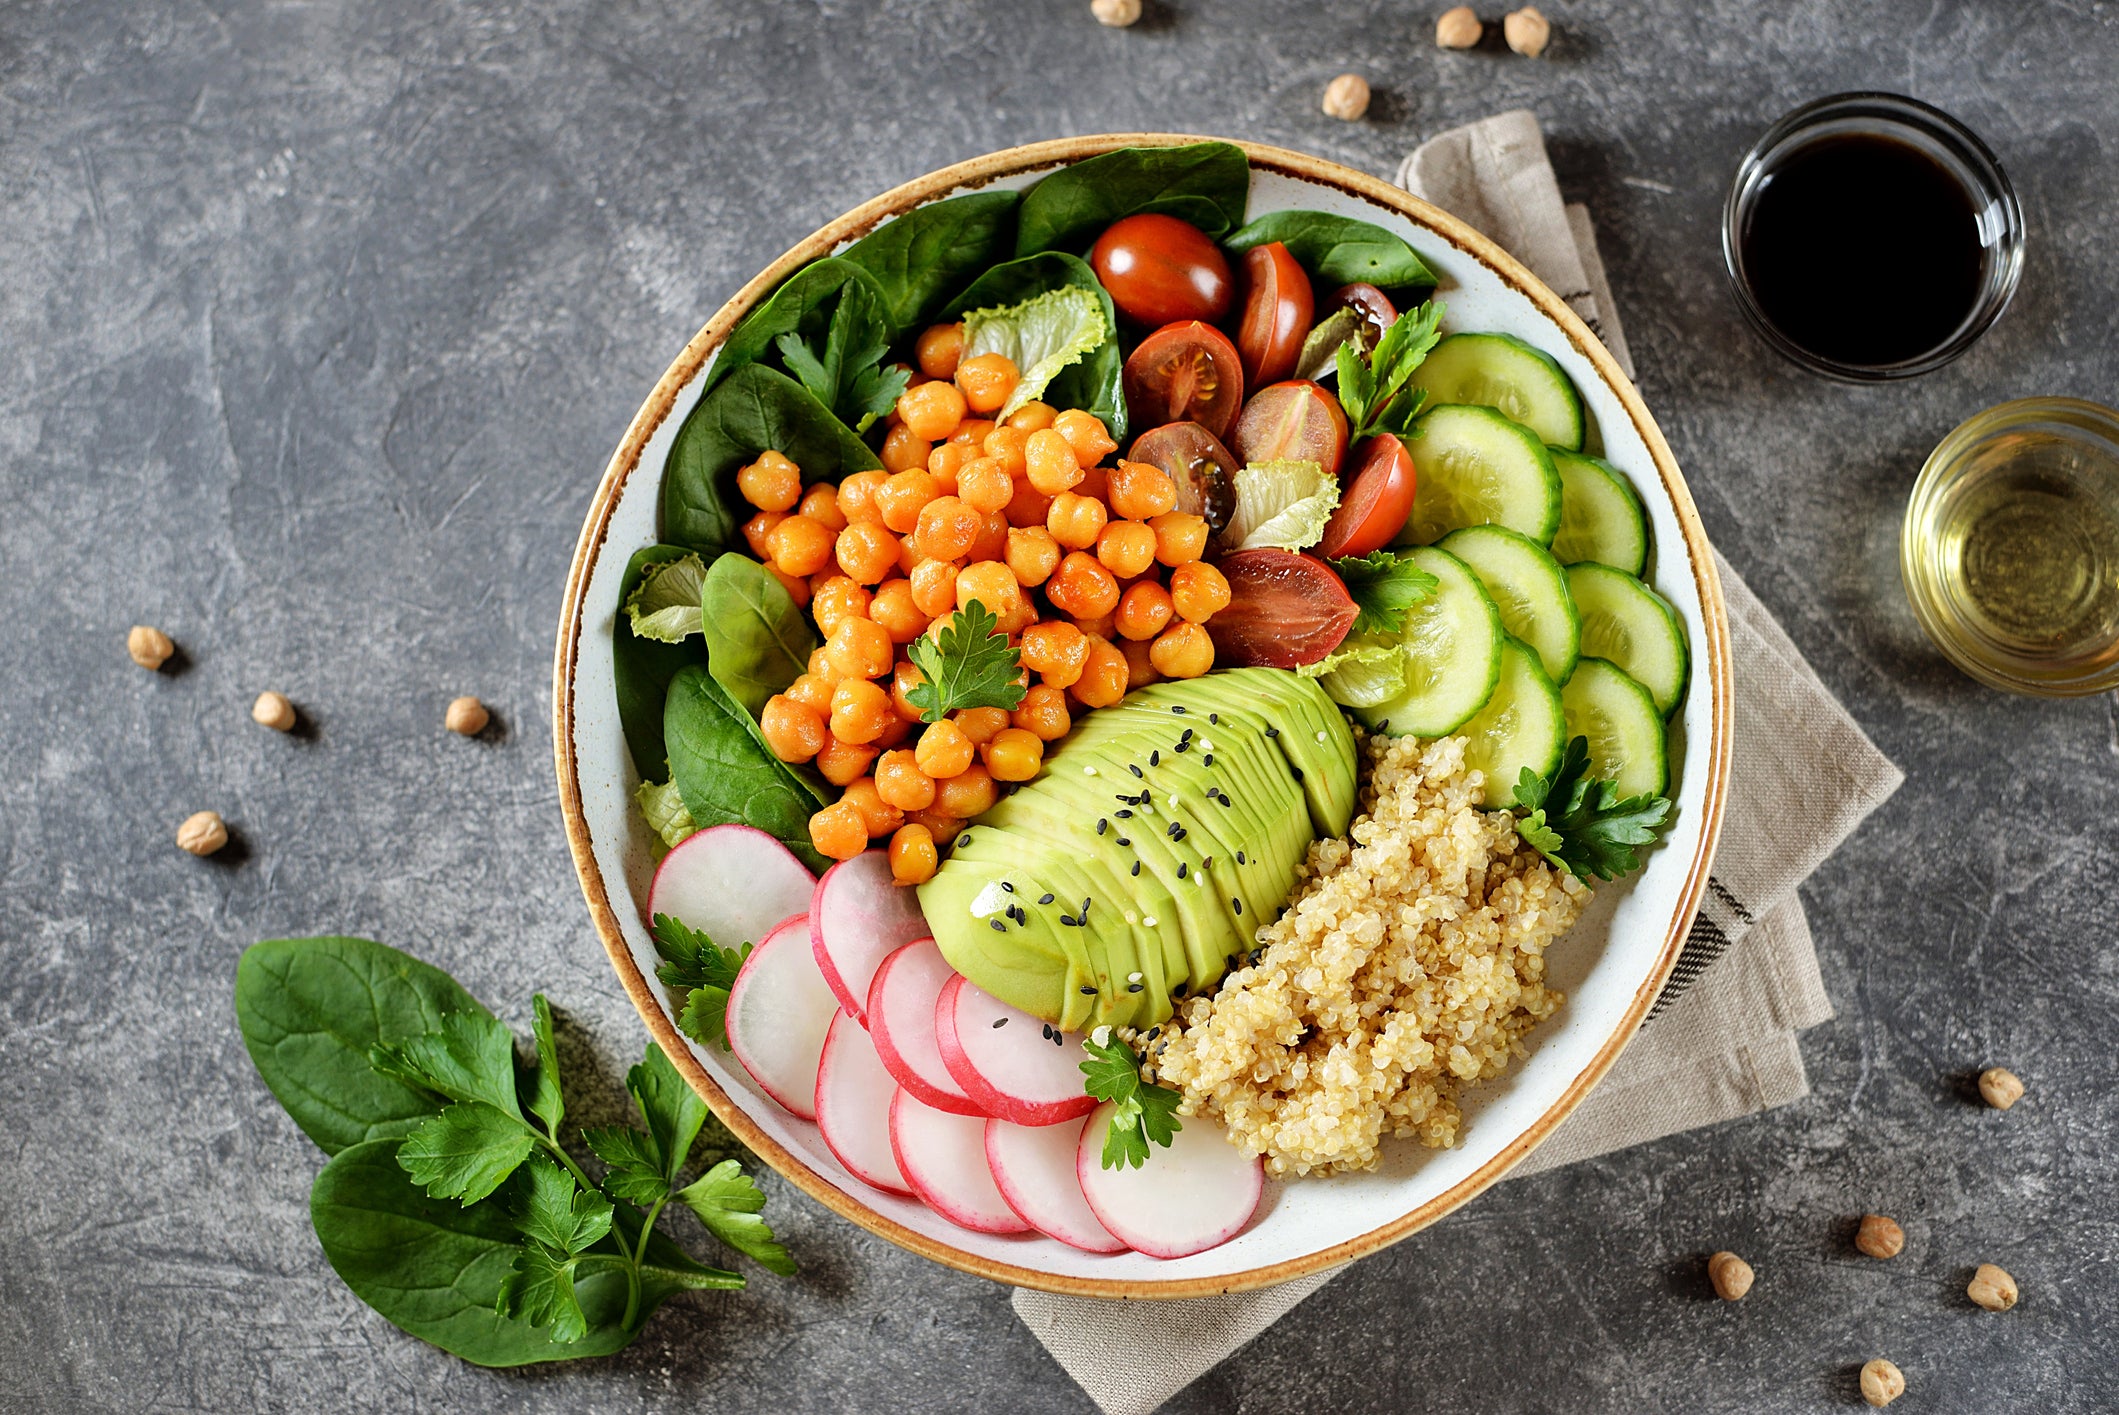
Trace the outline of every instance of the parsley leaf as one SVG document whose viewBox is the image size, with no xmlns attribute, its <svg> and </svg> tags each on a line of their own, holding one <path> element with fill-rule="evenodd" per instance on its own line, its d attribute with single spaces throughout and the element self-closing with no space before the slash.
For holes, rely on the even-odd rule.
<svg viewBox="0 0 2119 1415">
<path fill-rule="evenodd" d="M 1404 396 L 1404 386 L 1440 339 L 1439 323 L 1446 308 L 1431 300 L 1395 320 L 1365 358 L 1354 340 L 1340 344 L 1335 354 L 1337 396 L 1349 420 L 1349 446 L 1376 432 L 1404 433 L 1425 403 L 1424 391 Z"/>
<path fill-rule="evenodd" d="M 732 1158 L 715 1165 L 674 1195 L 694 1212 L 714 1236 L 778 1274 L 793 1275 L 796 1266 L 760 1215 L 766 1198 Z"/>
<path fill-rule="evenodd" d="M 1176 1113 L 1182 1098 L 1179 1092 L 1142 1080 L 1138 1056 L 1126 1043 L 1105 1031 L 1103 1042 L 1093 1036 L 1082 1043 L 1090 1058 L 1080 1063 L 1088 1095 L 1114 1104 L 1100 1159 L 1102 1168 L 1141 1167 L 1149 1158 L 1151 1142 L 1167 1146 L 1182 1127 Z"/>
<path fill-rule="evenodd" d="M 650 1135 L 627 1126 L 584 1128 L 583 1139 L 608 1168 L 601 1187 L 613 1197 L 634 1204 L 651 1204 L 669 1193 L 669 1184 L 663 1173 L 663 1158 Z"/>
<path fill-rule="evenodd" d="M 648 1127 L 647 1134 L 654 1154 L 659 1157 L 662 1177 L 673 1184 L 690 1153 L 708 1114 L 706 1105 L 677 1072 L 659 1048 L 650 1047 L 641 1063 L 628 1070 L 627 1088 Z"/>
<path fill-rule="evenodd" d="M 528 1105 L 530 1111 L 543 1125 L 547 1135 L 556 1140 L 565 1112 L 561 1091 L 552 1012 L 549 1002 L 541 993 L 533 996 L 533 1034 L 538 1055 L 538 1064 Z"/>
<path fill-rule="evenodd" d="M 575 1292 L 574 1277 L 578 1257 L 556 1254 L 538 1244 L 526 1244 L 517 1252 L 512 1269 L 501 1278 L 496 1309 L 501 1316 L 523 1320 L 534 1326 L 548 1327 L 554 1343 L 573 1343 L 585 1337 L 589 1329 Z"/>
<path fill-rule="evenodd" d="M 1666 797 L 1643 795 L 1619 799 L 1611 782 L 1589 776 L 1588 739 L 1579 735 L 1570 740 L 1555 771 L 1543 777 L 1525 767 L 1516 789 L 1519 836 L 1554 864 L 1581 880 L 1592 874 L 1608 881 L 1635 870 L 1639 863 L 1635 848 L 1653 843 L 1671 815 L 1672 804 Z"/>
<path fill-rule="evenodd" d="M 877 418 L 889 412 L 910 382 L 907 370 L 881 364 L 888 350 L 890 329 L 873 295 L 862 282 L 850 282 L 843 286 L 820 351 L 797 332 L 782 333 L 775 342 L 790 373 L 814 396 L 857 433 L 865 432 Z"/>
<path fill-rule="evenodd" d="M 397 1153 L 398 1164 L 433 1198 L 459 1198 L 466 1207 L 488 1196 L 527 1160 L 536 1138 L 518 1116 L 504 1112 L 480 1100 L 455 1103 L 423 1122 L 406 1136 Z"/>
<path fill-rule="evenodd" d="M 1438 578 L 1416 566 L 1408 557 L 1397 556 L 1386 550 L 1378 550 L 1361 557 L 1339 557 L 1329 561 L 1361 611 L 1347 636 L 1402 633 L 1408 610 L 1436 590 L 1439 584 Z"/>
<path fill-rule="evenodd" d="M 369 1051 L 373 1067 L 397 1079 L 460 1102 L 480 1101 L 519 1119 L 513 1035 L 505 1025 L 489 1015 L 459 1011 L 444 1016 L 437 1030 L 393 1046 L 378 1044 Z"/>
<path fill-rule="evenodd" d="M 528 1165 L 528 1192 L 519 1223 L 525 1238 L 567 1255 L 584 1252 L 611 1230 L 614 1208 L 601 1194 L 579 1188 L 573 1177 L 551 1159 L 540 1155 Z"/>
<path fill-rule="evenodd" d="M 1020 655 L 997 630 L 997 617 L 975 598 L 955 614 L 937 637 L 920 636 L 910 647 L 908 655 L 924 680 L 905 694 L 926 723 L 940 722 L 951 710 L 978 707 L 997 707 L 1013 711 L 1027 692 L 1021 681 Z"/>
<path fill-rule="evenodd" d="M 656 914 L 651 934 L 664 962 L 656 969 L 659 980 L 675 991 L 690 991 L 679 1018 L 680 1029 L 699 1044 L 729 1049 L 725 1021 L 728 994 L 753 944 L 746 942 L 738 949 L 720 947 L 702 931 L 694 930 L 668 914 Z"/>
</svg>

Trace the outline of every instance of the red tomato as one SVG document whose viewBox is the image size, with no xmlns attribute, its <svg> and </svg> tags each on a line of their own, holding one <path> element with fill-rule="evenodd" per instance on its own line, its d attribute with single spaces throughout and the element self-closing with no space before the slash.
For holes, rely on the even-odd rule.
<svg viewBox="0 0 2119 1415">
<path fill-rule="evenodd" d="M 1285 459 L 1316 461 L 1328 473 L 1336 476 L 1344 455 L 1349 428 L 1345 415 L 1334 397 L 1315 382 L 1298 380 L 1274 384 L 1255 393 L 1244 407 L 1229 444 L 1242 465 Z"/>
<path fill-rule="evenodd" d="M 1339 287 L 1317 312 L 1318 321 L 1342 308 L 1351 309 L 1360 315 L 1367 327 L 1364 333 L 1364 348 L 1372 349 L 1385 331 L 1398 318 L 1398 312 L 1388 297 L 1375 285 L 1359 282 Z"/>
<path fill-rule="evenodd" d="M 1259 387 L 1288 378 L 1295 370 L 1302 344 L 1312 325 L 1313 295 L 1307 275 L 1281 242 L 1270 242 L 1250 249 L 1243 259 L 1248 292 L 1237 340 L 1247 384 Z"/>
<path fill-rule="evenodd" d="M 1359 443 L 1352 451 L 1342 501 L 1327 524 L 1315 553 L 1326 558 L 1365 554 L 1388 546 L 1405 524 L 1415 499 L 1416 469 L 1401 440 L 1389 434 L 1378 434 Z"/>
<path fill-rule="evenodd" d="M 1141 343 L 1124 365 L 1123 384 L 1129 416 L 1148 422 L 1195 421 L 1218 439 L 1226 437 L 1241 408 L 1245 383 L 1237 350 L 1224 334 L 1207 324 L 1191 321 L 1160 327 Z"/>
<path fill-rule="evenodd" d="M 1215 667 L 1264 666 L 1291 669 L 1323 659 L 1343 641 L 1359 613 L 1339 576 L 1329 566 L 1309 555 L 1271 548 L 1237 551 L 1216 562 L 1230 586 L 1231 602 L 1211 617 L 1206 626 L 1215 647 Z"/>
<path fill-rule="evenodd" d="M 1221 321 L 1230 311 L 1234 291 L 1230 268 L 1222 251 L 1200 229 L 1172 216 L 1144 213 L 1120 219 L 1107 229 L 1091 250 L 1090 264 L 1121 314 L 1138 323 L 1152 327 L 1185 320 Z"/>
<path fill-rule="evenodd" d="M 1203 516 L 1216 534 L 1225 527 L 1234 507 L 1234 478 L 1239 466 L 1221 441 L 1197 422 L 1170 423 L 1141 434 L 1127 454 L 1129 460 L 1154 464 L 1171 476 L 1177 487 L 1176 512 Z"/>
</svg>

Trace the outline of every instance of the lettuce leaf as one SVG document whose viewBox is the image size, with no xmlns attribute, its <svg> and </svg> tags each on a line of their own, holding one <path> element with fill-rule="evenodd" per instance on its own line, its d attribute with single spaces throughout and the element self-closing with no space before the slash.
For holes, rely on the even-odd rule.
<svg viewBox="0 0 2119 1415">
<path fill-rule="evenodd" d="M 1027 403 L 1040 398 L 1055 375 L 1099 348 L 1112 333 L 1095 292 L 1067 284 L 1014 305 L 972 310 L 964 315 L 965 340 L 963 357 L 995 352 L 1006 356 L 1019 371 L 1019 383 L 997 416 L 1003 419 Z"/>
<path fill-rule="evenodd" d="M 692 554 L 649 568 L 624 607 L 636 636 L 672 645 L 703 631 L 702 595 L 707 569 L 700 555 Z"/>
<path fill-rule="evenodd" d="M 1234 479 L 1236 507 L 1224 535 L 1224 545 L 1233 550 L 1269 547 L 1297 551 L 1317 543 L 1339 501 L 1339 485 L 1315 461 L 1283 460 L 1254 464 L 1238 471 Z"/>
<path fill-rule="evenodd" d="M 674 783 L 659 783 L 643 782 L 636 792 L 635 800 L 647 822 L 660 838 L 665 849 L 672 848 L 697 831 L 698 827 L 685 805 Z"/>
<path fill-rule="evenodd" d="M 1325 659 L 1297 668 L 1298 675 L 1320 679 L 1320 685 L 1333 701 L 1349 708 L 1368 708 L 1388 701 L 1406 689 L 1411 659 L 1404 647 L 1394 642 L 1350 639 Z"/>
</svg>

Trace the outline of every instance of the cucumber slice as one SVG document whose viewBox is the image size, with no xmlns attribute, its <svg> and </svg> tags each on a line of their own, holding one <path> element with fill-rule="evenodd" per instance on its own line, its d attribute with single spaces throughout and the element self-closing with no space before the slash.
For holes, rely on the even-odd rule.
<svg viewBox="0 0 2119 1415">
<path fill-rule="evenodd" d="M 1562 513 L 1559 527 L 1552 542 L 1552 554 L 1562 563 L 1597 562 L 1639 577 L 1644 568 L 1649 545 L 1646 521 L 1641 502 L 1625 475 L 1605 461 L 1565 450 L 1554 450 L 1552 455 L 1562 483 Z"/>
<path fill-rule="evenodd" d="M 1465 561 L 1495 603 L 1505 631 L 1535 651 L 1546 676 L 1555 684 L 1564 683 L 1572 672 L 1579 652 L 1580 623 L 1562 566 L 1544 547 L 1516 532 L 1496 525 L 1463 528 L 1444 538 L 1438 546 Z"/>
<path fill-rule="evenodd" d="M 1574 384 L 1551 357 L 1515 336 L 1496 333 L 1460 333 L 1441 340 L 1416 371 L 1408 387 L 1424 390 L 1435 405 L 1479 405 L 1493 408 L 1534 431 L 1544 443 L 1569 450 L 1579 450 L 1585 435 L 1583 406 Z"/>
<path fill-rule="evenodd" d="M 1485 774 L 1485 805 L 1492 810 L 1514 805 L 1522 771 L 1527 768 L 1542 778 L 1557 767 L 1567 736 L 1562 696 L 1540 666 L 1537 652 L 1512 636 L 1503 639 L 1500 670 L 1495 689 L 1483 708 L 1459 730 L 1467 737 L 1466 763 Z"/>
<path fill-rule="evenodd" d="M 1561 520 L 1561 483 L 1550 453 L 1535 433 L 1489 408 L 1445 405 L 1415 420 L 1404 443 L 1416 466 L 1416 491 L 1413 509 L 1395 545 L 1429 545 L 1455 529 L 1497 523 L 1543 544 L 1549 543 Z"/>
<path fill-rule="evenodd" d="M 1612 782 L 1620 800 L 1639 795 L 1664 795 L 1668 784 L 1667 742 L 1663 720 L 1648 690 L 1612 664 L 1596 657 L 1583 657 L 1572 680 L 1560 692 L 1567 737 L 1586 737 L 1592 777 Z"/>
<path fill-rule="evenodd" d="M 1667 716 L 1682 698 L 1689 670 L 1685 634 L 1675 609 L 1664 599 L 1632 575 L 1593 562 L 1568 567 L 1568 584 L 1581 620 L 1580 654 L 1610 661 L 1649 691 L 1659 712 Z"/>
<path fill-rule="evenodd" d="M 1504 635 L 1497 610 L 1468 566 L 1454 556 L 1431 546 L 1410 551 L 1412 562 L 1438 579 L 1438 589 L 1408 610 L 1400 643 L 1407 656 L 1405 689 L 1373 706 L 1354 710 L 1368 727 L 1395 735 L 1439 737 L 1454 733 L 1486 703 L 1498 680 Z"/>
</svg>

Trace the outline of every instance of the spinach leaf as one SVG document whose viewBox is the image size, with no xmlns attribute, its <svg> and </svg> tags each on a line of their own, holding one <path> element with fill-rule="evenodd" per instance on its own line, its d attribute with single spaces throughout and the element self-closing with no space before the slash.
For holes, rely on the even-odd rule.
<svg viewBox="0 0 2119 1415">
<path fill-rule="evenodd" d="M 828 865 L 809 842 L 808 819 L 825 802 L 819 792 L 771 753 L 755 720 L 707 670 L 694 666 L 682 670 L 672 682 L 666 709 L 665 734 L 673 779 L 692 818 L 701 827 L 733 821 L 764 830 L 789 846 L 812 870 L 821 873 Z"/>
<path fill-rule="evenodd" d="M 733 553 L 719 558 L 709 571 L 701 594 L 709 672 L 754 719 L 770 697 L 785 690 L 806 668 L 809 656 L 819 643 L 810 620 L 776 578 L 758 562 Z"/>
<path fill-rule="evenodd" d="M 1111 335 L 1089 355 L 1061 369 L 1044 390 L 1043 400 L 1056 408 L 1075 408 L 1090 412 L 1105 422 L 1113 438 L 1124 445 L 1128 420 L 1122 386 L 1123 359 L 1118 339 L 1115 307 L 1090 267 L 1079 258 L 1060 252 L 1044 252 L 993 266 L 948 304 L 943 316 L 954 319 L 971 310 L 1014 305 L 1063 286 L 1074 286 L 1096 293 Z"/>
<path fill-rule="evenodd" d="M 741 547 L 740 526 L 749 513 L 735 488 L 736 471 L 766 449 L 778 450 L 799 465 L 804 481 L 839 480 L 845 473 L 882 467 L 874 452 L 797 382 L 774 370 L 753 362 L 737 370 L 708 391 L 680 428 L 667 458 L 662 491 L 662 533 L 667 541 L 706 553 Z"/>
<path fill-rule="evenodd" d="M 925 323 L 959 283 L 1002 256 L 1020 195 L 1010 189 L 969 194 L 920 207 L 888 222 L 838 254 L 838 259 L 859 266 L 873 276 L 893 328 L 893 342 Z"/>
<path fill-rule="evenodd" d="M 1238 253 L 1262 244 L 1279 241 L 1318 283 L 1320 296 L 1341 285 L 1365 281 L 1387 291 L 1434 287 L 1438 280 L 1406 241 L 1373 223 L 1316 211 L 1292 210 L 1264 214 L 1228 237 L 1224 244 Z"/>
<path fill-rule="evenodd" d="M 246 1048 L 270 1091 L 304 1132 L 330 1156 L 371 1139 L 401 1137 L 441 1110 L 441 1104 L 424 1090 L 372 1070 L 367 1059 L 372 1047 L 406 1042 L 439 1029 L 447 1016 L 489 1017 L 484 1008 L 445 973 L 384 945 L 348 936 L 267 940 L 246 950 L 237 969 L 235 1007 Z"/>
<path fill-rule="evenodd" d="M 746 315 L 726 339 L 705 379 L 707 389 L 746 365 L 769 358 L 776 341 L 783 335 L 813 336 L 828 329 L 830 308 L 848 285 L 864 285 L 882 305 L 884 299 L 879 285 L 866 268 L 842 258 L 828 257 L 807 264 L 787 279 L 772 295 Z"/>
<path fill-rule="evenodd" d="M 1228 143 L 1209 142 L 1174 147 L 1121 149 L 1065 167 L 1040 181 L 1023 197 L 1014 253 L 1019 256 L 1055 249 L 1073 251 L 1085 250 L 1113 221 L 1148 211 L 1180 217 L 1217 240 L 1243 223 L 1249 192 L 1249 164 L 1242 150 Z"/>
<path fill-rule="evenodd" d="M 613 629 L 613 672 L 615 696 L 622 729 L 636 769 L 644 781 L 659 782 L 667 778 L 666 752 L 663 740 L 663 715 L 669 682 L 683 666 L 704 661 L 699 643 L 659 643 L 635 634 L 623 606 L 629 601 L 651 566 L 672 562 L 694 552 L 682 546 L 653 545 L 635 552 L 629 561 L 620 587 Z"/>
</svg>

